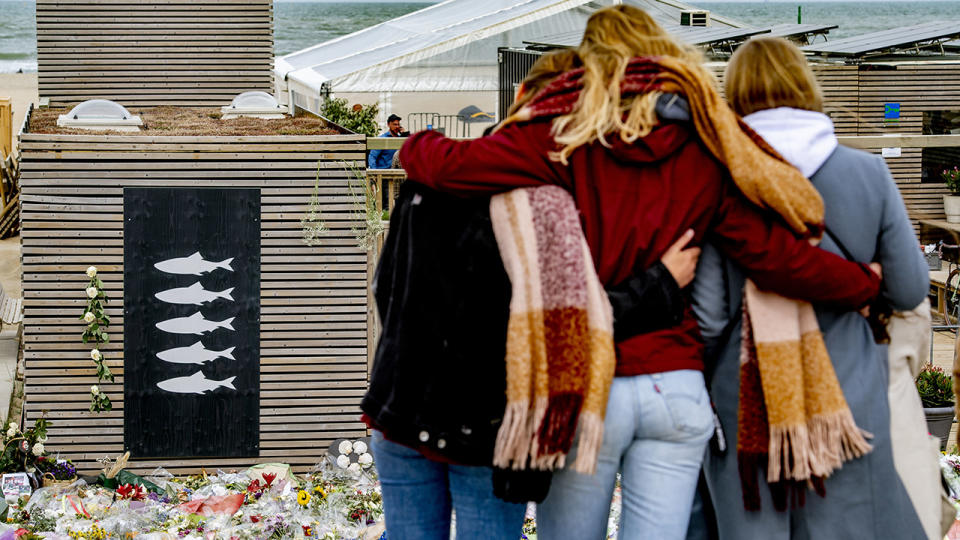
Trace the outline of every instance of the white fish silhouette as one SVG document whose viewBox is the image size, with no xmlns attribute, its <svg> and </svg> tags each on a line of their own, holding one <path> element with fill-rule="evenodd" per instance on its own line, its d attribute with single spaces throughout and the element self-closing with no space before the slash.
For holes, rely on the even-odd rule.
<svg viewBox="0 0 960 540">
<path fill-rule="evenodd" d="M 174 318 L 156 323 L 156 327 L 161 330 L 169 333 L 186 334 L 201 334 L 215 330 L 218 328 L 225 328 L 232 331 L 235 329 L 231 325 L 234 317 L 221 321 L 211 321 L 204 318 L 201 312 L 199 311 L 189 317 Z"/>
<path fill-rule="evenodd" d="M 165 391 L 174 393 L 197 394 L 203 394 L 208 391 L 212 391 L 222 387 L 236 390 L 232 383 L 236 376 L 220 381 L 206 379 L 202 371 L 199 371 L 188 377 L 179 377 L 158 382 L 156 386 Z"/>
<path fill-rule="evenodd" d="M 212 351 L 205 348 L 201 340 L 191 346 L 175 348 L 162 351 L 155 354 L 158 358 L 166 362 L 182 364 L 196 364 L 201 365 L 207 362 L 222 357 L 232 360 L 236 359 L 232 356 L 235 346 L 221 351 Z"/>
<path fill-rule="evenodd" d="M 154 264 L 155 268 L 166 273 L 175 274 L 185 274 L 200 275 L 204 273 L 210 272 L 218 268 L 222 268 L 232 272 L 233 270 L 230 264 L 234 258 L 230 258 L 219 262 L 213 262 L 204 260 L 199 251 L 187 257 L 170 259 L 163 261 Z"/>
<path fill-rule="evenodd" d="M 169 289 L 155 294 L 155 297 L 164 302 L 174 304 L 187 304 L 200 305 L 207 302 L 210 302 L 218 298 L 222 298 L 233 301 L 231 293 L 234 289 L 230 288 L 219 292 L 209 291 L 205 290 L 199 281 L 188 287 Z"/>
</svg>

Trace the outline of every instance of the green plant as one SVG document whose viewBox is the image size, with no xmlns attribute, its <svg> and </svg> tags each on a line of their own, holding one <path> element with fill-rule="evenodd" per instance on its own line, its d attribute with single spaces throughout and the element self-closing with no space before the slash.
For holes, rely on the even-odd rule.
<svg viewBox="0 0 960 540">
<path fill-rule="evenodd" d="M 385 232 L 382 213 L 378 208 L 377 199 L 380 192 L 367 180 L 364 172 L 357 168 L 355 164 L 344 163 L 345 168 L 349 168 L 354 179 L 349 181 L 350 192 L 354 199 L 353 222 L 352 231 L 357 241 L 358 247 L 363 250 L 369 250 L 376 246 L 377 239 Z"/>
<path fill-rule="evenodd" d="M 351 107 L 345 98 L 334 98 L 326 97 L 324 101 L 321 113 L 323 117 L 339 125 L 356 133 L 364 134 L 368 137 L 377 137 L 379 128 L 376 119 L 379 109 L 377 104 L 362 105 L 356 104 Z"/>
<path fill-rule="evenodd" d="M 954 402 L 953 382 L 951 376 L 938 367 L 930 365 L 925 365 L 916 379 L 916 386 L 924 408 L 931 408 L 948 407 L 953 406 Z"/>
<path fill-rule="evenodd" d="M 0 473 L 8 473 L 22 471 L 32 473 L 36 471 L 38 461 L 46 454 L 44 443 L 47 439 L 47 430 L 51 423 L 42 416 L 35 421 L 34 427 L 20 431 L 19 426 L 14 422 L 8 422 L 4 427 L 2 438 L 4 444 L 0 459 Z"/>
<path fill-rule="evenodd" d="M 941 176 L 952 195 L 960 195 L 960 167 L 956 166 L 952 169 L 946 169 L 942 171 Z"/>
<path fill-rule="evenodd" d="M 103 354 L 100 349 L 103 344 L 109 343 L 109 334 L 104 330 L 110 325 L 110 319 L 104 308 L 107 298 L 103 290 L 103 283 L 98 276 L 98 271 L 94 265 L 85 270 L 89 280 L 88 286 L 85 290 L 88 303 L 80 319 L 88 324 L 81 336 L 83 343 L 94 341 L 97 346 L 90 351 L 91 358 L 96 365 L 98 382 L 108 381 L 113 383 L 114 375 L 106 364 Z M 90 390 L 91 397 L 90 412 L 100 412 L 112 410 L 112 403 L 108 396 L 101 391 L 99 385 L 93 385 Z"/>
<path fill-rule="evenodd" d="M 316 178 L 306 212 L 300 221 L 303 235 L 302 239 L 305 244 L 312 247 L 320 244 L 320 236 L 328 230 L 321 216 L 321 207 L 319 197 L 319 181 L 322 162 L 318 160 Z"/>
</svg>

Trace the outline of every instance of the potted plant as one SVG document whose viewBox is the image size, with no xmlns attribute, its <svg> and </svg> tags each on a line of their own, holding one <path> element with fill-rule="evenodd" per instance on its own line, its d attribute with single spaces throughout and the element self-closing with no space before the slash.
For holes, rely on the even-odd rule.
<svg viewBox="0 0 960 540">
<path fill-rule="evenodd" d="M 939 437 L 941 441 L 941 450 L 945 449 L 954 418 L 954 401 L 953 384 L 951 376 L 942 369 L 931 365 L 925 365 L 916 379 L 916 385 L 924 410 L 928 426 L 928 431 L 932 434 Z"/>
<path fill-rule="evenodd" d="M 951 193 L 944 196 L 944 209 L 946 217 L 946 221 L 950 223 L 960 223 L 960 167 L 955 166 L 953 169 L 946 169 L 942 171 L 941 176 Z"/>
</svg>

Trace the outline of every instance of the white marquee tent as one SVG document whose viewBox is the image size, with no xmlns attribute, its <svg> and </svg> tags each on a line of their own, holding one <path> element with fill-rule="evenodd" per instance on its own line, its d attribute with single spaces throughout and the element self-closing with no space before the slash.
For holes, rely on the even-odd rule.
<svg viewBox="0 0 960 540">
<path fill-rule="evenodd" d="M 296 106 L 319 113 L 323 95 L 329 93 L 359 103 L 379 103 L 382 116 L 395 112 L 402 115 L 417 112 L 455 113 L 467 105 L 475 105 L 485 111 L 496 111 L 497 83 L 497 47 L 524 47 L 523 41 L 538 37 L 582 30 L 590 14 L 604 5 L 627 2 L 644 9 L 664 25 L 677 26 L 680 22 L 680 12 L 697 8 L 672 0 L 447 0 L 430 7 L 276 59 L 274 71 L 278 98 L 287 103 L 291 98 Z M 711 25 L 724 27 L 741 27 L 738 23 L 711 13 Z"/>
</svg>

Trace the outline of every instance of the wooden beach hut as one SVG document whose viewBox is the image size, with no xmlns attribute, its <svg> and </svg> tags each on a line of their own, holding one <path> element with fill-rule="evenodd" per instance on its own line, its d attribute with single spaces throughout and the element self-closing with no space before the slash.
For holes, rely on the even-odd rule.
<svg viewBox="0 0 960 540">
<path fill-rule="evenodd" d="M 113 99 L 145 119 L 141 133 L 87 132 L 51 127 L 51 116 L 67 110 L 34 110 L 21 132 L 25 393 L 24 424 L 44 415 L 52 421 L 47 447 L 89 472 L 101 468 L 97 460 L 131 451 L 130 469 L 147 473 L 159 465 L 174 473 L 236 468 L 263 462 L 286 462 L 300 472 L 314 467 L 332 440 L 366 436 L 358 405 L 367 385 L 367 252 L 356 245 L 355 230 L 363 227 L 362 205 L 366 144 L 363 135 L 331 134 L 320 119 L 265 120 L 249 135 L 206 107 L 227 105 L 238 92 L 270 88 L 272 48 L 271 0 L 167 0 L 72 2 L 37 0 L 40 95 L 53 106 L 68 106 L 89 98 Z M 81 343 L 88 266 L 96 266 L 108 297 L 109 344 L 99 347 L 117 380 L 99 386 L 114 401 L 111 413 L 90 412 L 91 385 L 98 384 L 90 344 Z M 211 130 L 162 125 L 174 117 L 222 125 Z M 304 243 L 304 228 L 322 223 L 326 229 L 315 246 Z"/>
</svg>

